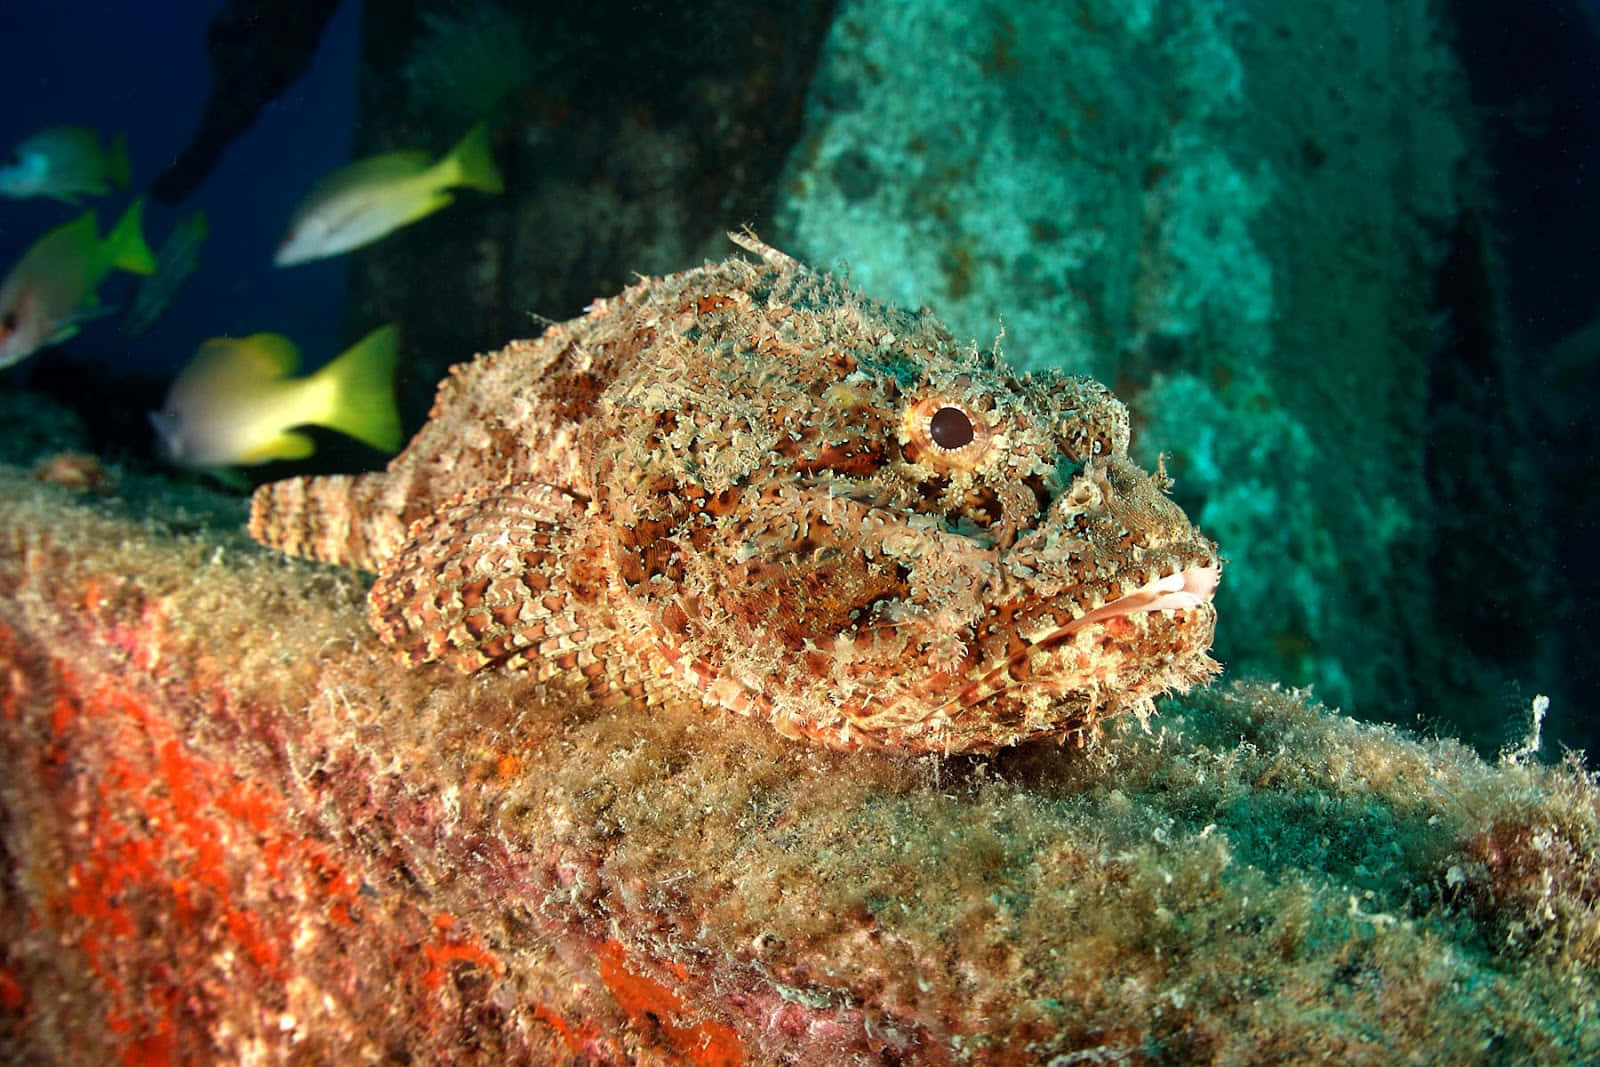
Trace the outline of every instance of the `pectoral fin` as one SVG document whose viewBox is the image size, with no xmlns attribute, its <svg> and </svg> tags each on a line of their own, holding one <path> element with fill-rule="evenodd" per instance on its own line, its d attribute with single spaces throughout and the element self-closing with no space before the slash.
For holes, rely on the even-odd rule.
<svg viewBox="0 0 1600 1067">
<path fill-rule="evenodd" d="M 574 499 L 554 487 L 534 483 L 469 494 L 411 526 L 408 543 L 383 566 L 369 594 L 369 622 L 408 666 L 440 659 L 465 673 L 498 663 L 517 662 L 546 677 L 593 662 L 592 645 L 597 638 L 569 580 L 567 555 L 574 541 L 573 528 L 583 514 Z"/>
</svg>

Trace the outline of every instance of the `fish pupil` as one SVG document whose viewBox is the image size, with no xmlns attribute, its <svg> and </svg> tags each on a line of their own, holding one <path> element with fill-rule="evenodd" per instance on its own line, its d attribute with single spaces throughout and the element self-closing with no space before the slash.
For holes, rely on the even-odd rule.
<svg viewBox="0 0 1600 1067">
<path fill-rule="evenodd" d="M 944 449 L 953 450 L 961 448 L 972 442 L 975 435 L 974 428 L 967 414 L 957 407 L 945 406 L 935 412 L 929 421 L 929 434 L 935 444 Z"/>
</svg>

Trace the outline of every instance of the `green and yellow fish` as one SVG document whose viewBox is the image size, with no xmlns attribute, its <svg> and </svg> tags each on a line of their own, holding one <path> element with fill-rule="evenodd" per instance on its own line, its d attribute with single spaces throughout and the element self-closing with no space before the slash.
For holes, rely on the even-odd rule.
<svg viewBox="0 0 1600 1067">
<path fill-rule="evenodd" d="M 448 188 L 465 187 L 499 194 L 504 186 L 491 154 L 486 124 L 478 123 L 451 151 L 434 163 L 423 151 L 398 151 L 364 159 L 338 169 L 314 186 L 296 209 L 273 260 L 282 267 L 336 255 L 369 244 L 452 203 Z"/>
<path fill-rule="evenodd" d="M 305 377 L 292 377 L 299 365 L 299 352 L 293 341 L 276 333 L 259 333 L 243 338 L 215 338 L 205 342 L 171 385 L 161 411 L 148 413 L 164 457 L 176 465 L 199 469 L 260 464 L 271 460 L 304 458 L 314 451 L 313 438 L 292 428 L 316 424 L 341 432 L 388 453 L 399 449 L 402 432 L 394 398 L 393 380 L 398 350 L 398 328 L 391 324 L 375 329 L 319 371 Z"/>
<path fill-rule="evenodd" d="M 0 165 L 0 195 L 17 198 L 48 196 L 75 204 L 81 195 L 99 196 L 107 193 L 112 185 L 126 189 L 131 176 L 124 138 L 119 136 L 108 149 L 102 147 L 99 135 L 93 130 L 76 126 L 55 126 L 32 135 L 16 146 Z"/>
<path fill-rule="evenodd" d="M 26 252 L 0 284 L 0 368 L 17 363 L 46 345 L 72 337 L 83 321 L 97 314 L 95 290 L 113 267 L 145 275 L 156 269 L 154 259 L 141 233 L 142 200 L 134 202 L 105 239 L 97 237 L 97 218 L 92 210 L 40 237 Z"/>
</svg>

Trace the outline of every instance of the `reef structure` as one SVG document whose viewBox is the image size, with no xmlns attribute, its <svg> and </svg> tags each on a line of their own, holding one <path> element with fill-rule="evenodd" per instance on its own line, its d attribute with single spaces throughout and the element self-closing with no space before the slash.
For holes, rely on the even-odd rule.
<svg viewBox="0 0 1600 1067">
<path fill-rule="evenodd" d="M 1573 764 L 1543 767 L 1520 752 L 1491 765 L 1452 741 L 1422 741 L 1329 713 L 1295 693 L 1240 681 L 1164 705 L 1147 732 L 1124 716 L 1092 751 L 1042 742 L 980 758 L 837 751 L 786 739 L 753 720 L 670 707 L 636 715 L 521 676 L 460 675 L 438 664 L 401 672 L 366 626 L 359 578 L 257 549 L 237 530 L 135 515 L 126 478 L 95 500 L 3 466 L 0 473 L 0 973 L 0 1045 L 8 1062 L 906 1063 L 1577 1062 L 1596 1058 L 1600 806 L 1593 782 Z"/>
</svg>

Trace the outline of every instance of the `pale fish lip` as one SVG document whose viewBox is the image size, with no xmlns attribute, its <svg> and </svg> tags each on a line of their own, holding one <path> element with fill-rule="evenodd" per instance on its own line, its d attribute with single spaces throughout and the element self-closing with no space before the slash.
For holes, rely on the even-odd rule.
<svg viewBox="0 0 1600 1067">
<path fill-rule="evenodd" d="M 1099 611 L 1116 608 L 1115 614 L 1119 615 L 1142 611 L 1156 611 L 1170 609 L 1188 609 L 1211 601 L 1218 583 L 1221 569 L 1215 564 L 1195 566 L 1149 583 L 1103 606 Z"/>
<path fill-rule="evenodd" d="M 1220 564 L 1211 564 L 1194 566 L 1148 583 L 1034 639 L 1032 645 L 1053 645 L 1086 626 L 1141 612 L 1192 609 L 1211 602 L 1220 576 Z"/>
</svg>

